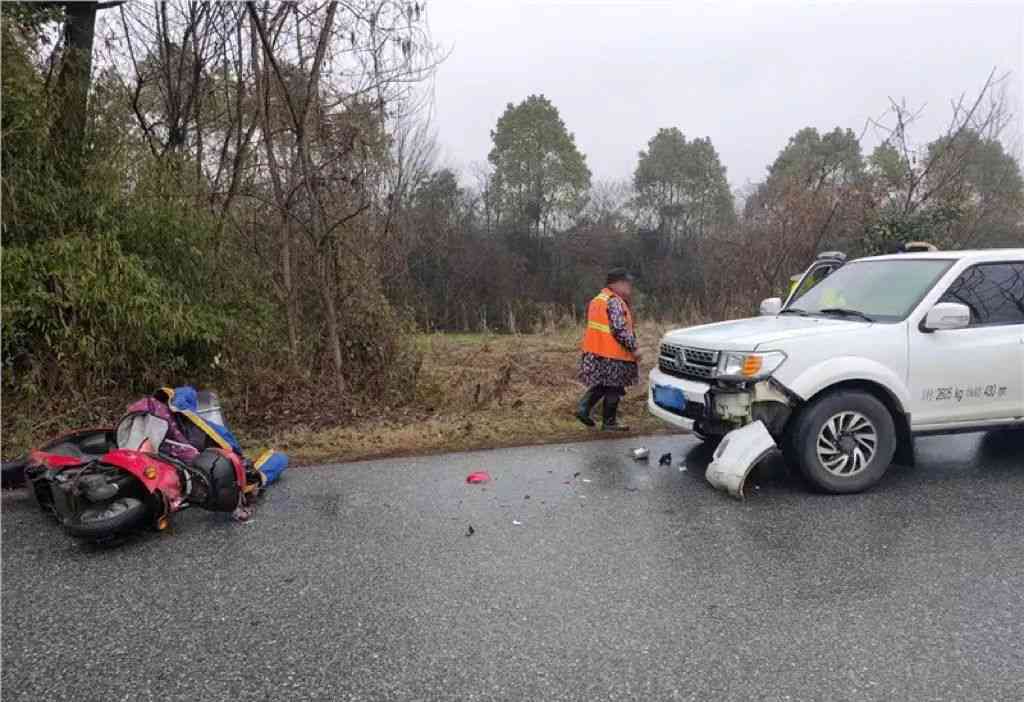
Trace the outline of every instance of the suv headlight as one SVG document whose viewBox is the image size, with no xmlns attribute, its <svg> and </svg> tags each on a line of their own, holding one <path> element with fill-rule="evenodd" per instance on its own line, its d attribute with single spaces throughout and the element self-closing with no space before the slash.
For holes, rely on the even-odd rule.
<svg viewBox="0 0 1024 702">
<path fill-rule="evenodd" d="M 751 380 L 766 378 L 776 371 L 786 359 L 785 353 L 778 351 L 760 353 L 722 352 L 717 370 L 717 377 Z"/>
</svg>

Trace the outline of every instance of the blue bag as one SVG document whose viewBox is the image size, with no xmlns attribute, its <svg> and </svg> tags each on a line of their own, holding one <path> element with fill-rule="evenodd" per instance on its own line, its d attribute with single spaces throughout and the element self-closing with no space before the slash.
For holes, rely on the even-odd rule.
<svg viewBox="0 0 1024 702">
<path fill-rule="evenodd" d="M 288 465 L 289 460 L 286 454 L 271 449 L 267 449 L 254 463 L 254 468 L 260 472 L 263 477 L 263 485 L 264 487 L 277 481 Z"/>
</svg>

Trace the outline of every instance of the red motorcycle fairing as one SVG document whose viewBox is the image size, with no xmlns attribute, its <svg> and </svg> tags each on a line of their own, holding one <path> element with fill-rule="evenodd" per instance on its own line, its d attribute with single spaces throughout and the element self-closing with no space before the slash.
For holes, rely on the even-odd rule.
<svg viewBox="0 0 1024 702">
<path fill-rule="evenodd" d="M 116 447 L 116 439 L 113 429 L 102 427 L 74 431 L 63 435 L 30 452 L 26 465 L 41 465 L 54 469 L 64 469 L 83 465 L 99 458 L 110 450 Z"/>
<path fill-rule="evenodd" d="M 174 511 L 180 506 L 185 497 L 177 467 L 157 454 L 127 449 L 116 449 L 105 454 L 99 459 L 102 464 L 120 469 L 134 476 L 146 489 L 151 494 L 159 493 L 163 496 L 169 511 Z"/>
<path fill-rule="evenodd" d="M 51 453 L 39 450 L 32 450 L 29 455 L 29 464 L 34 464 L 45 465 L 50 468 L 54 469 L 75 467 L 83 465 L 91 460 L 73 456 Z"/>
</svg>

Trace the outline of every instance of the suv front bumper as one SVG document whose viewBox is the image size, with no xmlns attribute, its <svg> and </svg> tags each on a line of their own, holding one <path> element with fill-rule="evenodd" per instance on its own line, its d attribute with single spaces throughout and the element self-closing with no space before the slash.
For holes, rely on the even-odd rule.
<svg viewBox="0 0 1024 702">
<path fill-rule="evenodd" d="M 650 413 L 669 424 L 682 429 L 693 430 L 694 422 L 701 421 L 700 433 L 711 435 L 722 435 L 761 419 L 774 437 L 781 436 L 794 406 L 792 394 L 779 384 L 771 379 L 732 386 L 711 385 L 702 381 L 680 378 L 654 368 L 649 375 L 648 408 Z M 686 402 L 680 402 L 680 394 Z"/>
<path fill-rule="evenodd" d="M 687 430 L 692 430 L 694 421 L 708 417 L 708 391 L 712 388 L 709 384 L 698 381 L 680 378 L 666 374 L 655 367 L 649 375 L 647 408 L 652 415 L 673 426 Z M 676 409 L 662 406 L 655 402 L 655 387 L 670 388 L 680 391 L 685 399 L 685 405 L 681 411 Z"/>
</svg>

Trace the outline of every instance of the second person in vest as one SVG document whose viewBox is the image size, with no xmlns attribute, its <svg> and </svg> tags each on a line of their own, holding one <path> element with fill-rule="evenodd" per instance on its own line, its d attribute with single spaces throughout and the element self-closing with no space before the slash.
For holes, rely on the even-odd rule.
<svg viewBox="0 0 1024 702">
<path fill-rule="evenodd" d="M 620 423 L 617 418 L 618 406 L 626 387 L 635 384 L 639 378 L 638 364 L 642 356 L 638 350 L 630 304 L 633 278 L 625 269 L 617 268 L 608 272 L 605 286 L 588 305 L 587 324 L 582 343 L 582 354 L 579 371 L 579 380 L 588 388 L 578 403 L 576 417 L 584 424 L 592 427 L 596 425 L 591 415 L 597 404 L 602 403 L 602 428 L 611 431 L 627 431 L 628 427 Z"/>
</svg>

